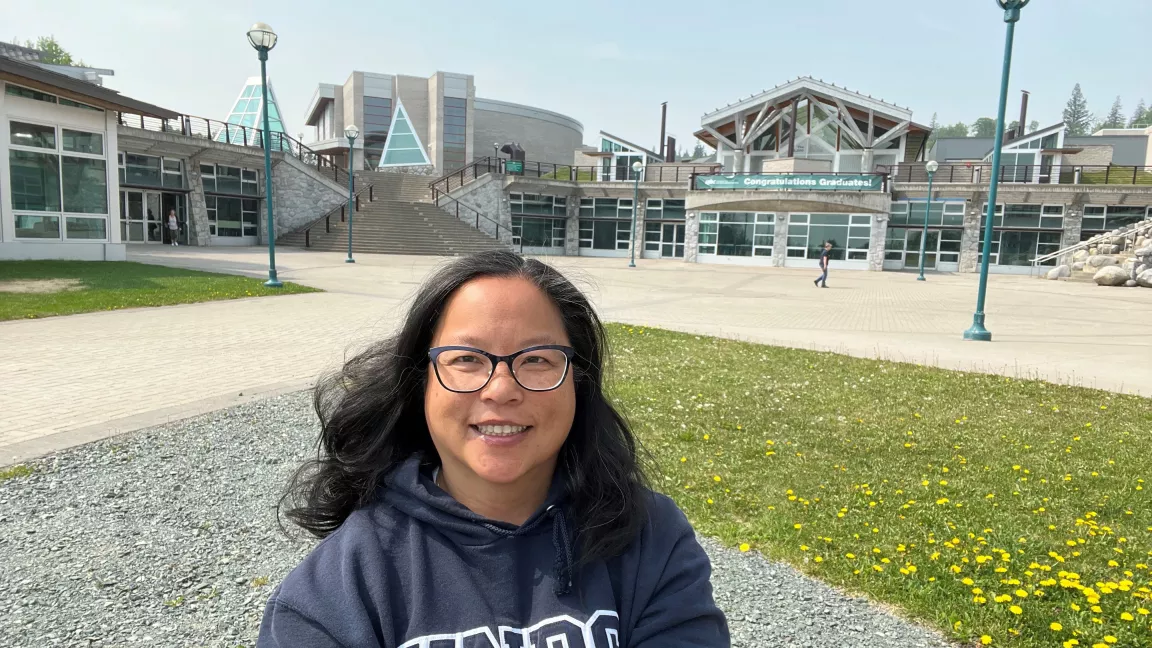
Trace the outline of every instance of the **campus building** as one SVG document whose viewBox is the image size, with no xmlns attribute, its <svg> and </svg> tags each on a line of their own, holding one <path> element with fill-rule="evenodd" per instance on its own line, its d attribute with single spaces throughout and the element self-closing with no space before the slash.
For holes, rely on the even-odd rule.
<svg viewBox="0 0 1152 648">
<path fill-rule="evenodd" d="M 498 100 L 477 97 L 473 75 L 439 72 L 427 77 L 354 71 L 343 84 L 319 84 L 306 111 L 305 125 L 313 128 L 311 148 L 347 164 L 348 145 L 343 129 L 354 124 L 361 132 L 353 147 L 353 167 L 357 169 L 386 169 L 436 176 L 461 168 L 479 157 L 494 154 L 494 147 L 517 142 L 532 160 L 568 160 L 583 141 L 583 125 L 575 119 L 549 110 Z"/>
<path fill-rule="evenodd" d="M 571 164 L 561 161 L 526 162 L 521 172 L 502 174 L 500 168 L 474 170 L 472 182 L 443 186 L 452 196 L 498 217 L 509 226 L 508 244 L 531 253 L 621 257 L 630 255 L 634 218 L 637 257 L 678 259 L 687 262 L 815 268 L 824 242 L 830 241 L 837 268 L 876 271 L 918 268 L 926 218 L 925 268 L 945 272 L 976 272 L 980 259 L 993 141 L 976 138 L 941 139 L 928 151 L 930 129 L 916 122 L 910 109 L 820 80 L 801 78 L 733 102 L 702 117 L 696 138 L 717 150 L 710 166 L 663 163 L 656 154 L 602 131 L 600 146 L 578 149 Z M 992 238 L 991 271 L 1002 273 L 1028 273 L 1035 262 L 1054 266 L 1061 258 L 1051 255 L 1098 234 L 1148 219 L 1152 196 L 1150 129 L 1109 130 L 1087 137 L 1070 137 L 1062 123 L 1028 134 L 1012 132 L 1004 143 Z M 926 161 L 940 161 L 929 199 Z"/>
</svg>

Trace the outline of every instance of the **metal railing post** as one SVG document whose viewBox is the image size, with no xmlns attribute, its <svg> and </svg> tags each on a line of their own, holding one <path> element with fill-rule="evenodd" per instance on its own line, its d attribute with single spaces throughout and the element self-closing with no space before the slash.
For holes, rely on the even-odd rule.
<svg viewBox="0 0 1152 648">
<path fill-rule="evenodd" d="M 1106 169 L 1105 181 L 1104 183 L 1105 185 L 1110 184 L 1110 175 L 1111 165 L 1109 165 Z"/>
</svg>

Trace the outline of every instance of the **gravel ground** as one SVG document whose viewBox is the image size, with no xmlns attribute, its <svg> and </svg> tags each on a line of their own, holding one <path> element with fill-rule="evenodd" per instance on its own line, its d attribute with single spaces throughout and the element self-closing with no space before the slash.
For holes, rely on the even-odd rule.
<svg viewBox="0 0 1152 648">
<path fill-rule="evenodd" d="M 316 424 L 308 394 L 294 394 L 242 406 L 84 446 L 35 463 L 36 473 L 0 484 L 0 646 L 197 646 L 227 648 L 253 646 L 265 602 L 274 587 L 313 545 L 297 532 L 288 538 L 276 524 L 275 503 L 288 475 L 311 448 Z M 814 646 L 905 648 L 950 646 L 940 636 L 887 613 L 864 600 L 848 596 L 754 552 L 743 554 L 705 538 L 702 542 L 713 560 L 716 599 L 728 615 L 735 647 Z"/>
</svg>

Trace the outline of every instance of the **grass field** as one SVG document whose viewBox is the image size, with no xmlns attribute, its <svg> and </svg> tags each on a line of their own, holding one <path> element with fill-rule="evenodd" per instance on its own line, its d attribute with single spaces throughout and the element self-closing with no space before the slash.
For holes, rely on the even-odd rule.
<svg viewBox="0 0 1152 648">
<path fill-rule="evenodd" d="M 1081 176 L 1080 184 L 1139 185 L 1152 185 L 1152 173 L 1145 171 L 1137 171 L 1134 175 L 1132 167 L 1120 167 L 1110 171 L 1100 170 L 1084 171 Z M 1069 178 L 1067 183 L 1071 184 L 1073 178 Z"/>
<path fill-rule="evenodd" d="M 263 287 L 264 280 L 126 262 L 34 261 L 0 261 L 0 320 L 25 319 L 98 311 L 295 293 L 316 292 L 311 288 L 289 283 L 278 289 Z M 14 290 L 45 290 L 54 290 L 50 292 L 10 292 Z"/>
<path fill-rule="evenodd" d="M 612 388 L 655 462 L 654 486 L 675 498 L 698 530 L 743 550 L 761 551 L 828 582 L 894 606 L 963 643 L 999 646 L 1151 646 L 1152 516 L 1146 481 L 1152 477 L 1152 401 L 1143 398 L 1015 379 L 734 342 L 612 324 L 615 366 Z"/>
</svg>

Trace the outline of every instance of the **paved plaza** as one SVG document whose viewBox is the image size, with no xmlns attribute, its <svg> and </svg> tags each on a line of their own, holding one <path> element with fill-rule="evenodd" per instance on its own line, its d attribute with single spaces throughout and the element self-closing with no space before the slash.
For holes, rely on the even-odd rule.
<svg viewBox="0 0 1152 648">
<path fill-rule="evenodd" d="M 344 263 L 342 254 L 281 249 L 277 255 L 280 278 L 321 288 L 323 293 L 107 312 L 25 321 L 0 322 L 0 342 L 7 351 L 0 360 L 0 466 L 100 438 L 268 396 L 303 389 L 365 343 L 389 334 L 421 279 L 445 260 L 429 257 L 360 255 L 354 265 Z M 604 319 L 801 348 L 818 349 L 1152 395 L 1152 290 L 1103 288 L 1090 284 L 1042 281 L 1020 276 L 991 276 L 987 312 L 993 343 L 964 342 L 961 333 L 970 325 L 977 284 L 977 275 L 932 275 L 926 283 L 904 273 L 832 272 L 827 291 L 812 286 L 815 271 L 690 264 L 642 260 L 631 270 L 626 259 L 559 257 L 550 260 L 588 291 Z M 130 247 L 129 260 L 261 277 L 268 259 L 262 249 Z"/>
</svg>

